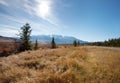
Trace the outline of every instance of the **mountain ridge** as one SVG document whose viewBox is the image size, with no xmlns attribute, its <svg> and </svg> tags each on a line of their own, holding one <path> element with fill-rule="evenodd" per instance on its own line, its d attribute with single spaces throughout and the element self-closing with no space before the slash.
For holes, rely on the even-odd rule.
<svg viewBox="0 0 120 83">
<path fill-rule="evenodd" d="M 32 36 L 31 37 L 31 41 L 34 43 L 37 38 L 38 42 L 39 43 L 43 44 L 47 44 L 51 43 L 51 40 L 53 36 L 54 38 L 56 43 L 59 44 L 72 44 L 74 40 L 79 41 L 81 43 L 87 43 L 87 41 L 84 41 L 72 36 L 68 36 L 56 35 L 34 35 Z"/>
<path fill-rule="evenodd" d="M 87 41 L 84 41 L 72 36 L 68 36 L 56 35 L 32 35 L 31 38 L 31 42 L 34 43 L 35 43 L 36 39 L 37 40 L 39 44 L 50 44 L 51 42 L 52 37 L 54 37 L 56 44 L 72 44 L 74 40 L 79 41 L 81 43 L 87 43 Z M 0 36 L 0 42 L 20 42 L 20 39 L 17 37 L 10 37 Z"/>
</svg>

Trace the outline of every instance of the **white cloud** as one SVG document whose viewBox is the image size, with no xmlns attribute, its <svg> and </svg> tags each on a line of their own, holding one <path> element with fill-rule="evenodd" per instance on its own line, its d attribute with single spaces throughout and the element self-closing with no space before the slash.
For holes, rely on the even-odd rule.
<svg viewBox="0 0 120 83">
<path fill-rule="evenodd" d="M 18 32 L 18 30 L 11 29 L 7 28 L 3 28 L 5 29 L 1 29 L 0 32 L 2 35 L 3 36 L 7 36 L 12 37 L 13 36 L 17 36 Z"/>
<path fill-rule="evenodd" d="M 18 30 L 16 27 L 9 25 L 0 24 L 0 27 L 4 27 L 4 29 L 7 28 L 7 29 Z M 3 30 L 3 29 L 2 28 L 2 30 Z"/>
<path fill-rule="evenodd" d="M 1 27 L 3 28 L 0 28 L 2 30 L 0 30 L 0 35 L 12 37 L 13 36 L 17 36 L 19 30 L 18 29 L 18 28 L 13 26 L 4 24 L 0 24 L 0 27 Z"/>
<path fill-rule="evenodd" d="M 58 22 L 58 20 L 55 15 L 53 8 L 54 4 L 55 4 L 54 0 L 10 0 L 12 1 L 8 3 L 9 0 L 5 0 L 4 2 L 8 4 L 9 7 L 6 8 L 8 8 L 7 12 L 11 14 L 12 15 L 4 14 L 0 13 L 0 18 L 1 16 L 0 23 L 1 23 L 0 25 L 1 26 L 0 29 L 1 29 L 0 33 L 1 35 L 4 34 L 6 36 L 10 36 L 8 35 L 15 36 L 16 33 L 19 33 L 15 31 L 21 30 L 20 29 L 20 27 L 22 27 L 26 22 L 29 23 L 33 31 L 32 30 L 32 35 L 47 34 L 45 35 L 52 34 L 57 34 L 55 33 L 59 34 L 61 30 L 61 28 Z M 18 4 L 19 8 L 15 6 L 17 6 Z M 25 12 L 25 16 L 23 16 L 24 14 Z M 19 15 L 17 14 L 18 12 L 19 14 Z M 26 15 L 29 14 L 31 15 Z M 3 22 L 3 25 L 1 25 L 2 24 Z M 14 26 L 16 27 L 13 27 Z"/>
<path fill-rule="evenodd" d="M 5 5 L 10 7 L 8 8 L 12 8 L 12 7 L 16 10 L 18 8 L 20 8 L 17 10 L 21 10 L 20 9 L 25 11 L 26 12 L 30 14 L 30 15 L 34 17 L 35 16 L 39 17 L 41 20 L 41 18 L 45 21 L 49 23 L 54 25 L 55 26 L 59 26 L 59 22 L 57 21 L 60 21 L 56 18 L 54 9 L 54 5 L 56 4 L 55 0 L 11 0 L 9 3 L 9 0 L 0 0 L 0 4 L 4 4 Z"/>
<path fill-rule="evenodd" d="M 38 23 L 40 22 L 36 22 L 33 20 L 26 19 L 24 18 L 19 18 L 18 16 L 18 18 L 7 15 L 0 14 L 0 17 L 4 17 L 2 18 L 6 19 L 5 22 L 13 22 L 9 24 L 0 24 L 0 29 L 2 30 L 0 34 L 2 35 L 3 33 L 7 35 L 4 36 L 8 35 L 9 37 L 9 35 L 16 36 L 15 32 L 11 33 L 12 31 L 10 30 L 14 30 L 19 31 L 20 29 L 26 22 L 29 23 L 32 29 L 32 35 L 47 34 L 52 34 L 52 32 L 56 32 L 59 31 L 58 28 L 55 27 L 50 24 L 45 22 L 42 22 Z M 0 20 L 1 22 L 4 20 Z M 10 31 L 11 32 L 8 31 L 9 29 Z"/>
<path fill-rule="evenodd" d="M 17 19 L 13 17 L 8 15 L 0 14 L 0 16 L 4 17 L 6 19 L 20 24 L 24 24 L 26 22 L 19 20 L 21 19 Z"/>
<path fill-rule="evenodd" d="M 9 5 L 4 1 L 6 0 L 0 0 L 0 4 L 7 6 Z"/>
<path fill-rule="evenodd" d="M 18 34 L 18 31 L 17 30 L 9 29 L 4 29 L 0 31 L 0 32 L 9 33 L 7 32 L 11 33 Z"/>
<path fill-rule="evenodd" d="M 32 15 L 35 15 L 43 19 L 44 20 L 45 20 L 52 24 L 57 26 L 58 25 L 57 21 L 58 22 L 57 18 L 54 16 L 53 11 L 54 0 L 35 0 L 34 2 L 28 1 L 30 0 L 25 0 L 24 7 L 25 5 L 26 10 L 24 11 L 26 11 Z"/>
</svg>

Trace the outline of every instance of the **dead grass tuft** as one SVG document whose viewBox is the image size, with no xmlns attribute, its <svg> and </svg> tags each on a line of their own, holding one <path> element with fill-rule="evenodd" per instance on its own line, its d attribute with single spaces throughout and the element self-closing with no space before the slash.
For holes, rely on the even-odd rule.
<svg viewBox="0 0 120 83">
<path fill-rule="evenodd" d="M 78 47 L 71 47 L 73 46 L 65 47 L 65 49 L 64 46 L 62 48 L 52 49 L 41 49 L 34 51 L 27 51 L 16 55 L 12 55 L 8 57 L 6 57 L 0 58 L 0 83 L 120 83 L 120 51 L 118 50 L 111 49 L 107 48 L 97 47 L 84 46 Z"/>
</svg>

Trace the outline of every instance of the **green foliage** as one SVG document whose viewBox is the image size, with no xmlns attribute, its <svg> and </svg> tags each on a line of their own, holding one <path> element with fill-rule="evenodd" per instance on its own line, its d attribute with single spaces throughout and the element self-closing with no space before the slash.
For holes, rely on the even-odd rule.
<svg viewBox="0 0 120 83">
<path fill-rule="evenodd" d="M 38 43 L 36 39 L 34 49 L 35 50 L 39 49 L 38 48 Z"/>
<path fill-rule="evenodd" d="M 22 43 L 21 44 L 20 51 L 31 50 L 31 46 L 30 37 L 31 31 L 32 31 L 30 26 L 27 22 L 22 28 L 21 26 L 20 38 Z"/>
<path fill-rule="evenodd" d="M 77 41 L 75 39 L 73 43 L 74 47 L 78 46 L 77 45 Z"/>
<path fill-rule="evenodd" d="M 120 38 L 116 38 L 118 39 L 110 39 L 106 41 L 102 42 L 95 42 L 89 43 L 89 45 L 93 45 L 102 46 L 107 46 L 116 47 L 120 47 Z"/>
<path fill-rule="evenodd" d="M 52 37 L 51 46 L 52 50 L 54 48 L 56 48 L 56 44 L 54 38 L 55 37 Z"/>
</svg>

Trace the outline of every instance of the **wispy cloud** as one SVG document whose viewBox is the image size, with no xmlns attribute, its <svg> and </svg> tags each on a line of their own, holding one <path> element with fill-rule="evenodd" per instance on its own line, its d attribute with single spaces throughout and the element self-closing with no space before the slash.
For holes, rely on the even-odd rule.
<svg viewBox="0 0 120 83">
<path fill-rule="evenodd" d="M 7 6 L 6 7 L 4 11 L 8 13 L 2 13 L 4 12 L 0 11 L 0 27 L 1 25 L 0 29 L 2 30 L 0 34 L 2 35 L 3 33 L 8 35 L 8 34 L 12 34 L 12 35 L 16 32 L 14 31 L 18 31 L 22 25 L 24 25 L 26 22 L 31 24 L 29 25 L 31 26 L 33 31 L 32 30 L 32 35 L 36 35 L 43 34 L 47 35 L 52 34 L 57 34 L 55 33 L 59 34 L 61 30 L 61 26 L 58 18 L 56 17 L 54 7 L 56 4 L 55 0 L 10 0 L 12 1 L 6 0 L 0 0 L 0 4 L 6 3 Z M 10 30 L 10 32 L 9 32 L 8 30 Z M 8 33 L 6 32 L 8 31 Z M 16 27 L 13 27 L 14 26 Z"/>
<path fill-rule="evenodd" d="M 0 0 L 0 4 L 4 5 L 10 8 L 17 9 L 15 8 L 20 8 L 17 10 L 24 10 L 24 11 L 32 16 L 36 16 L 40 19 L 44 19 L 43 20 L 56 26 L 59 25 L 57 17 L 56 18 L 54 10 L 55 0 L 14 0 L 8 1 L 10 0 Z"/>
<path fill-rule="evenodd" d="M 14 26 L 8 25 L 0 24 L 0 27 L 3 27 L 1 28 L 0 29 L 1 29 L 0 32 L 3 36 L 7 36 L 12 37 L 13 36 L 17 36 L 19 30 L 17 30 L 19 29 Z"/>
<path fill-rule="evenodd" d="M 29 0 L 25 0 L 24 7 L 25 5 L 26 10 L 24 10 L 32 15 L 35 15 L 41 18 L 46 21 L 47 21 L 52 24 L 54 25 L 58 25 L 57 20 L 57 19 L 53 13 L 53 5 L 55 4 L 54 1 L 56 0 L 34 0 L 34 2 L 33 2 Z"/>
<path fill-rule="evenodd" d="M 7 15 L 0 14 L 0 17 L 4 18 L 5 20 L 5 24 L 0 24 L 0 26 L 1 32 L 0 30 L 1 33 L 0 34 L 5 35 L 3 34 L 7 34 L 4 36 L 11 34 L 12 34 L 13 37 L 13 35 L 16 36 L 15 32 L 15 30 L 17 34 L 20 29 L 20 26 L 21 28 L 23 24 L 24 25 L 27 21 L 29 23 L 33 31 L 32 30 L 32 35 L 47 34 L 45 35 L 52 34 L 52 32 L 56 32 L 59 31 L 58 28 L 54 27 L 50 24 L 45 22 L 36 22 L 36 21 L 25 18 L 19 18 L 18 16 L 18 18 Z M 4 20 L 0 19 L 0 22 L 4 22 Z M 12 22 L 9 24 L 10 23 L 6 24 L 7 22 Z M 11 32 L 8 31 L 9 29 L 10 31 Z"/>
<path fill-rule="evenodd" d="M 7 6 L 9 5 L 4 1 L 6 0 L 0 0 L 0 4 Z"/>
<path fill-rule="evenodd" d="M 13 37 L 17 36 L 18 32 L 18 30 L 17 30 L 6 28 L 2 29 L 1 28 L 0 33 L 4 36 L 9 36 L 10 37 L 15 36 Z"/>
<path fill-rule="evenodd" d="M 16 27 L 9 25 L 0 24 L 0 27 L 3 27 L 5 28 L 14 30 L 18 30 Z M 4 28 L 2 28 L 2 29 L 3 29 Z"/>
</svg>

